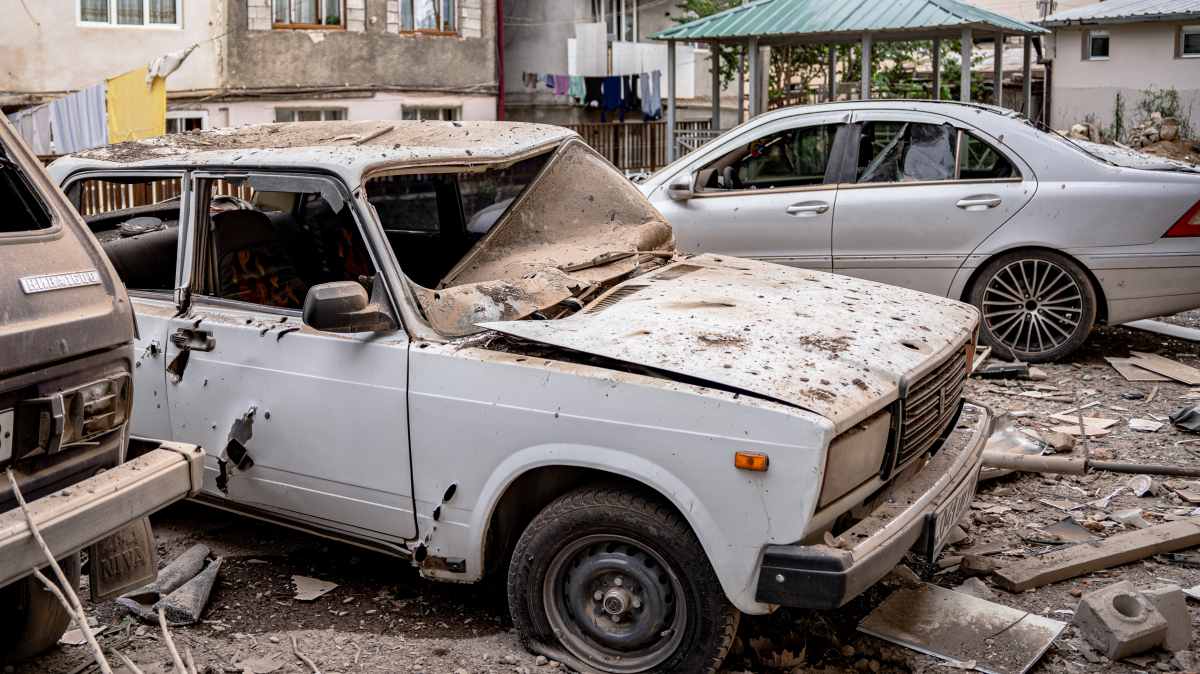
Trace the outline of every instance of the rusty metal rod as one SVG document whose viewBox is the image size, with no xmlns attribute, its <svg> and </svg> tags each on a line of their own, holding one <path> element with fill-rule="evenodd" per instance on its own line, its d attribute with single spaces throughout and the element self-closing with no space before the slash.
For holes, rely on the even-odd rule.
<svg viewBox="0 0 1200 674">
<path fill-rule="evenodd" d="M 1081 476 L 1086 474 L 1089 469 L 1120 473 L 1175 476 L 1186 477 L 1200 477 L 1200 467 L 1189 467 L 1165 465 L 1125 463 L 1102 461 L 1091 461 L 1061 457 L 1015 454 L 1003 452 L 984 451 L 982 457 L 984 467 L 1031 472 L 1050 473 Z"/>
</svg>

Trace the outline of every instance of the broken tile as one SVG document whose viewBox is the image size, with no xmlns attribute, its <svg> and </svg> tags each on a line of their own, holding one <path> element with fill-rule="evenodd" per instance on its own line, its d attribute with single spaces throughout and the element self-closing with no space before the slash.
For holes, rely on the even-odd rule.
<svg viewBox="0 0 1200 674">
<path fill-rule="evenodd" d="M 308 577 L 293 575 L 292 579 L 295 584 L 297 589 L 297 593 L 294 598 L 301 601 L 312 601 L 326 594 L 336 588 L 337 584 Z"/>
</svg>

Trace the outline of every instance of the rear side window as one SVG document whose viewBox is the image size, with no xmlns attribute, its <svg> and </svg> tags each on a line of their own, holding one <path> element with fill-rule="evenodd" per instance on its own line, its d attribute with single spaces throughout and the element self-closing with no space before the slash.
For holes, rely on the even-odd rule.
<svg viewBox="0 0 1200 674">
<path fill-rule="evenodd" d="M 36 194 L 20 167 L 8 159 L 7 154 L 0 147 L 0 204 L 5 204 L 0 216 L 0 233 L 26 232 L 47 229 L 51 226 L 51 219 L 47 210 Z"/>
<path fill-rule="evenodd" d="M 959 178 L 964 179 L 996 179 L 1012 177 L 1014 173 L 1012 165 L 992 147 L 965 131 L 962 135 L 962 149 L 959 165 Z"/>
<path fill-rule="evenodd" d="M 865 124 L 860 144 L 859 171 L 858 183 L 922 182 L 955 179 L 957 130 L 948 124 L 903 123 L 898 127 L 889 122 Z M 869 162 L 864 164 L 865 152 L 874 152 Z"/>
</svg>

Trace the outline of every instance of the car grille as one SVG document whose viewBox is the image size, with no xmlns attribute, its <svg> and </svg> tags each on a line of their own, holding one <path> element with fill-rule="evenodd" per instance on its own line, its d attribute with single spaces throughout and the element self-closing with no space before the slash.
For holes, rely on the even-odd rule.
<svg viewBox="0 0 1200 674">
<path fill-rule="evenodd" d="M 894 465 L 898 468 L 931 448 L 957 413 L 967 377 L 967 350 L 965 345 L 950 358 L 910 386 L 908 393 L 900 405 L 899 445 Z"/>
</svg>

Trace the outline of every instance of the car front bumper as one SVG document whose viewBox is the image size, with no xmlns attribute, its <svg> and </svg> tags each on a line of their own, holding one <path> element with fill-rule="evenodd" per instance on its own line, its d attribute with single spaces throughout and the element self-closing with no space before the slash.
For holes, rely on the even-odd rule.
<svg viewBox="0 0 1200 674">
<path fill-rule="evenodd" d="M 834 608 L 844 604 L 879 580 L 910 551 L 927 556 L 935 555 L 972 502 L 982 463 L 981 455 L 992 432 L 993 418 L 989 408 L 966 401 L 941 448 L 911 480 L 893 492 L 888 500 L 868 517 L 846 531 L 832 545 L 772 545 L 767 547 L 761 563 L 756 598 L 761 603 L 807 608 Z"/>
<path fill-rule="evenodd" d="M 202 486 L 204 452 L 199 446 L 164 441 L 158 449 L 58 491 L 28 502 L 30 515 L 57 560 L 85 547 L 179 499 L 197 494 Z M 18 507 L 0 514 L 0 588 L 47 564 L 44 553 L 33 537 L 22 510 Z M 0 473 L 0 490 L 10 490 L 7 478 Z M 23 481 L 18 472 L 18 486 Z"/>
</svg>

